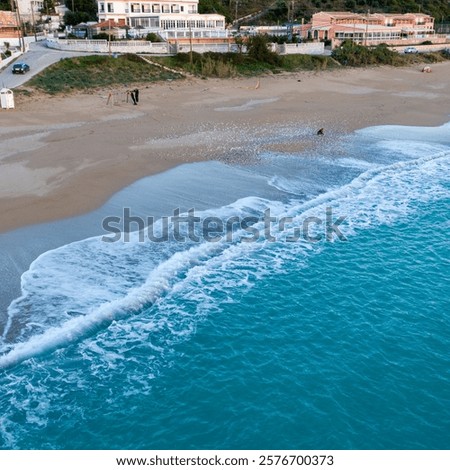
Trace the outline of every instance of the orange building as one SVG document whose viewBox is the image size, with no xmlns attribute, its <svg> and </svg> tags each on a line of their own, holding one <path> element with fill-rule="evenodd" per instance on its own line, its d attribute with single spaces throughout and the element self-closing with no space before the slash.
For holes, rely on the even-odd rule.
<svg viewBox="0 0 450 470">
<path fill-rule="evenodd" d="M 6 11 L 0 11 L 0 38 L 12 38 L 19 37 L 19 30 L 16 15 L 14 12 Z"/>
<path fill-rule="evenodd" d="M 302 37 L 317 40 L 331 40 L 334 45 L 338 45 L 345 40 L 352 40 L 361 44 L 374 45 L 381 43 L 395 44 L 407 40 L 408 43 L 422 42 L 435 36 L 434 18 L 429 15 L 420 13 L 392 14 L 370 13 L 362 14 L 347 12 L 321 12 L 313 15 L 311 23 L 300 28 L 298 32 Z"/>
</svg>

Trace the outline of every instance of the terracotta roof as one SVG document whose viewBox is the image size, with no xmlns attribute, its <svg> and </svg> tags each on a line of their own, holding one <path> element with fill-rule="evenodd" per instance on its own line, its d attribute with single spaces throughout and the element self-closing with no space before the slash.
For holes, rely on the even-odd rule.
<svg viewBox="0 0 450 470">
<path fill-rule="evenodd" d="M 17 22 L 15 13 L 7 11 L 0 11 L 0 28 L 3 27 L 17 27 Z"/>
<path fill-rule="evenodd" d="M 125 20 L 126 19 L 118 19 L 118 21 L 110 20 L 106 20 L 102 22 L 96 24 L 91 26 L 93 26 L 98 28 L 106 27 L 110 27 L 124 26 L 126 25 Z"/>
</svg>

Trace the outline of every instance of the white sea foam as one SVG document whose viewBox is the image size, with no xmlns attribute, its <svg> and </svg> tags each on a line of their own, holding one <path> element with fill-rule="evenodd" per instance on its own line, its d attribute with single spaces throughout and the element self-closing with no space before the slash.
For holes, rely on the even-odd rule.
<svg viewBox="0 0 450 470">
<path fill-rule="evenodd" d="M 148 340 L 149 328 L 160 337 L 164 336 L 163 347 L 167 349 L 174 343 L 192 335 L 197 322 L 206 315 L 220 311 L 222 303 L 238 302 L 237 292 L 250 289 L 257 280 L 282 271 L 286 262 L 295 260 L 297 265 L 306 264 L 309 255 L 323 249 L 324 243 L 310 244 L 303 240 L 291 243 L 285 241 L 285 234 L 277 230 L 276 223 L 271 233 L 276 237 L 275 243 L 264 240 L 254 244 L 237 243 L 217 252 L 191 268 L 173 284 L 157 307 L 158 317 L 150 327 L 148 317 L 133 317 L 133 336 L 119 324 L 115 324 L 114 347 L 121 352 L 128 350 L 137 338 L 144 343 Z M 410 213 L 412 202 L 427 201 L 449 195 L 449 190 L 440 184 L 438 175 L 449 175 L 450 153 L 445 153 L 413 163 L 407 162 L 392 165 L 387 168 L 375 168 L 363 174 L 347 186 L 327 192 L 312 200 L 301 204 L 272 204 L 268 201 L 257 198 L 247 198 L 234 203 L 235 210 L 252 207 L 259 211 L 268 207 L 280 217 L 292 217 L 294 225 L 300 226 L 307 217 L 323 217 L 327 207 L 332 207 L 336 217 L 342 215 L 347 217 L 343 232 L 348 237 L 360 230 L 382 224 L 391 224 Z M 89 340 L 105 349 L 112 348 L 111 337 L 105 330 Z M 96 362 L 107 362 L 109 368 L 116 361 L 98 357 Z M 424 186 L 423 173 L 433 181 L 432 186 Z M 263 231 L 261 224 L 255 224 Z"/>
<path fill-rule="evenodd" d="M 397 142 L 400 141 L 405 142 L 409 141 L 414 142 L 430 142 L 450 144 L 450 122 L 442 125 L 443 126 L 431 127 L 389 125 L 375 126 L 358 130 L 354 133 L 359 136 L 373 138 L 377 140 L 389 140 L 393 142 Z"/>
<path fill-rule="evenodd" d="M 5 338 L 14 320 L 22 325 L 16 341 L 11 344 L 4 342 L 0 359 L 0 367 L 7 368 L 26 360 L 78 343 L 84 358 L 101 357 L 108 367 L 113 367 L 125 358 L 132 349 L 159 331 L 166 331 L 165 339 L 160 345 L 149 343 L 158 354 L 173 343 L 191 335 L 199 318 L 219 308 L 221 302 L 233 302 L 237 289 L 250 288 L 256 280 L 283 268 L 285 260 L 295 259 L 302 263 L 313 251 L 322 249 L 323 244 L 311 244 L 302 239 L 294 243 L 286 241 L 286 232 L 275 224 L 272 228 L 273 243 L 262 237 L 252 243 L 247 243 L 236 237 L 234 242 L 188 244 L 139 242 L 139 233 L 133 233 L 129 243 L 103 243 L 97 237 L 68 245 L 44 254 L 35 261 L 22 279 L 22 297 L 13 302 L 9 310 L 10 319 Z M 403 161 L 387 166 L 371 166 L 347 185 L 332 189 L 305 202 L 276 202 L 254 197 L 246 198 L 215 211 L 205 211 L 203 215 L 213 215 L 225 218 L 232 216 L 259 215 L 269 207 L 273 216 L 291 218 L 294 225 L 300 227 L 306 218 L 313 217 L 324 221 L 327 208 L 333 207 L 333 220 L 342 215 L 346 218 L 340 229 L 347 238 L 364 228 L 392 223 L 410 213 L 412 203 L 448 196 L 447 178 L 450 173 L 450 152 L 442 151 L 419 159 Z M 152 305 L 157 305 L 157 315 L 153 317 L 141 314 Z M 254 227 L 264 233 L 262 222 L 257 222 Z M 324 226 L 317 226 L 315 234 L 323 233 Z M 194 306 L 194 311 L 184 308 L 184 304 Z M 26 319 L 22 318 L 24 310 L 28 312 Z M 344 165 L 354 164 L 345 160 Z M 109 335 L 114 330 L 114 339 Z"/>
<path fill-rule="evenodd" d="M 77 316 L 66 321 L 56 327 L 48 327 L 41 335 L 34 335 L 26 341 L 16 344 L 13 349 L 0 358 L 0 368 L 9 367 L 32 357 L 40 355 L 59 348 L 78 340 L 118 319 L 138 311 L 145 306 L 153 303 L 167 291 L 179 272 L 198 262 L 203 257 L 215 251 L 218 246 L 211 244 L 204 244 L 182 252 L 176 253 L 168 260 L 160 264 L 152 271 L 143 285 L 131 289 L 124 296 L 111 301 L 107 301 L 96 308 L 89 308 L 87 314 Z M 84 300 L 89 303 L 90 296 Z M 97 293 L 94 288 L 94 298 Z"/>
<path fill-rule="evenodd" d="M 313 182 L 301 181 L 297 179 L 289 178 L 281 176 L 273 176 L 268 180 L 268 184 L 273 187 L 283 192 L 302 197 L 304 197 L 308 194 L 312 194 L 319 193 L 323 191 L 322 185 L 318 182 Z"/>
<path fill-rule="evenodd" d="M 234 303 L 260 279 L 283 271 L 287 265 L 307 266 L 310 257 L 327 248 L 327 243 L 309 243 L 302 239 L 295 242 L 286 241 L 286 233 L 274 222 L 271 232 L 276 241 L 270 242 L 262 236 L 253 243 L 239 242 L 239 232 L 232 243 L 161 243 L 139 242 L 139 233 L 130 234 L 130 243 L 104 243 L 97 237 L 70 244 L 41 255 L 22 277 L 22 296 L 10 305 L 10 330 L 0 344 L 2 376 L 0 400 L 0 445 L 9 448 L 20 447 L 34 431 L 35 442 L 56 416 L 62 429 L 77 420 L 85 419 L 85 410 L 100 406 L 113 409 L 118 394 L 129 396 L 151 394 L 155 383 L 154 378 L 171 365 L 175 357 L 177 343 L 186 341 L 195 334 L 198 323 L 208 315 L 222 312 L 224 304 Z M 334 187 L 308 200 L 283 197 L 281 202 L 248 196 L 222 208 L 203 212 L 225 219 L 229 217 L 260 216 L 270 207 L 271 216 L 292 218 L 292 225 L 299 227 L 308 216 L 324 219 L 327 206 L 333 209 L 333 220 L 340 216 L 347 217 L 339 228 L 348 239 L 366 229 L 400 221 L 417 209 L 417 204 L 449 197 L 450 152 L 443 142 L 429 142 L 426 156 L 413 160 L 409 158 L 387 165 L 365 165 L 364 160 L 348 158 L 331 162 L 335 171 L 336 165 L 362 170 L 349 184 Z M 381 152 L 395 154 L 402 144 L 395 139 L 384 139 Z M 272 180 L 294 185 L 289 190 L 302 188 L 293 174 Z M 314 234 L 323 235 L 323 226 L 317 226 Z M 254 226 L 263 233 L 263 224 L 259 222 Z M 12 368 L 24 361 L 23 367 Z M 100 393 L 92 394 L 93 387 Z M 409 147 L 411 141 L 402 143 Z"/>
<path fill-rule="evenodd" d="M 364 160 L 355 158 L 351 158 L 350 157 L 346 158 L 340 158 L 335 161 L 337 165 L 344 167 L 356 168 L 361 169 L 368 169 L 376 167 L 377 165 L 371 162 Z"/>
</svg>

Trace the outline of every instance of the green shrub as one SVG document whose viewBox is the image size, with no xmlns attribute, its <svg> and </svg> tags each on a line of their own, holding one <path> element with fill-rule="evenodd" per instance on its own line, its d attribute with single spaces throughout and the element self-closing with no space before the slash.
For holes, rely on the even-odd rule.
<svg viewBox="0 0 450 470">
<path fill-rule="evenodd" d="M 233 64 L 231 60 L 228 60 L 224 57 L 218 57 L 213 54 L 204 54 L 201 63 L 201 75 L 205 77 L 229 78 L 237 75 L 236 68 Z"/>
<path fill-rule="evenodd" d="M 109 40 L 111 36 L 106 33 L 102 32 L 99 33 L 92 36 L 92 39 L 97 40 Z M 114 39 L 113 36 L 111 39 Z"/>
<path fill-rule="evenodd" d="M 341 64 L 347 66 L 355 66 L 353 67 L 372 65 L 401 65 L 405 63 L 405 61 L 403 57 L 395 51 L 391 50 L 386 44 L 380 44 L 374 48 L 371 48 L 357 44 L 351 41 L 344 41 L 341 47 L 335 49 L 332 53 L 332 57 Z"/>
<path fill-rule="evenodd" d="M 256 35 L 249 38 L 247 45 L 248 56 L 256 61 L 268 64 L 277 66 L 281 64 L 281 59 L 279 55 L 274 52 L 269 50 L 267 37 L 260 35 Z"/>
<path fill-rule="evenodd" d="M 160 36 L 156 35 L 158 34 L 152 33 L 148 33 L 146 36 L 145 40 L 151 42 L 160 42 L 162 41 L 160 37 Z"/>
<path fill-rule="evenodd" d="M 298 54 L 296 55 L 291 55 L 283 56 L 283 68 L 288 71 L 303 70 L 324 70 L 332 66 L 333 62 L 329 60 L 329 57 L 325 56 L 321 56 L 303 55 Z"/>
<path fill-rule="evenodd" d="M 389 48 L 388 45 L 383 43 L 378 45 L 373 49 L 371 50 L 372 56 L 373 54 L 374 63 L 378 64 L 393 65 L 397 65 L 402 63 L 401 56 L 395 51 Z"/>
<path fill-rule="evenodd" d="M 427 63 L 435 63 L 443 61 L 445 58 L 443 55 L 438 52 L 431 52 L 433 53 L 429 53 L 421 54 L 421 56 L 422 60 Z"/>
<path fill-rule="evenodd" d="M 179 63 L 180 65 L 185 64 L 190 64 L 191 62 L 191 58 L 194 64 L 202 62 L 201 61 L 201 54 L 200 54 L 196 52 L 190 52 L 186 53 L 178 53 L 175 57 L 176 63 Z"/>
</svg>

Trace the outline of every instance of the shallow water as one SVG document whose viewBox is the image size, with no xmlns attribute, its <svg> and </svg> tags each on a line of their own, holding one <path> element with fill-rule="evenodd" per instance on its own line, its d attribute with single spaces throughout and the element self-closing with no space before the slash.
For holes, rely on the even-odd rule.
<svg viewBox="0 0 450 470">
<path fill-rule="evenodd" d="M 162 177 L 176 185 L 176 196 L 156 177 L 142 180 L 103 213 L 119 216 L 125 202 L 133 215 L 167 216 L 167 242 L 149 242 L 147 231 L 129 234 L 129 241 L 106 242 L 115 233 L 102 233 L 43 253 L 22 277 L 21 296 L 10 303 L 1 346 L 0 444 L 5 448 L 296 449 L 300 448 L 365 449 L 447 449 L 450 426 L 449 344 L 450 280 L 449 212 L 450 204 L 450 125 L 437 128 L 413 128 L 387 126 L 365 129 L 304 154 L 261 153 L 253 166 L 237 167 L 214 162 L 187 166 Z M 182 200 L 182 212 L 194 207 L 198 222 L 176 226 L 172 214 Z M 154 183 L 166 204 L 144 198 Z M 152 236 L 164 236 L 164 221 L 159 219 L 151 229 Z"/>
</svg>

